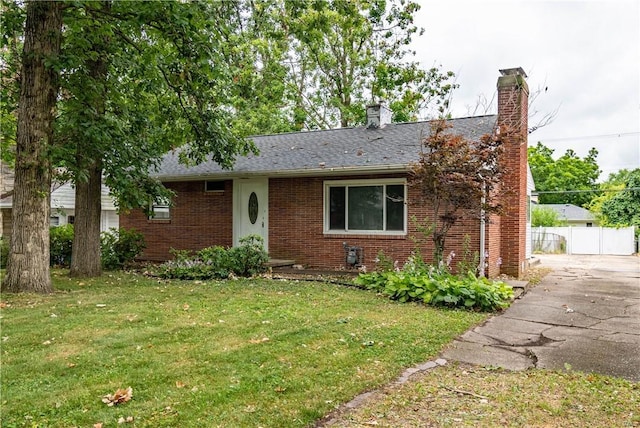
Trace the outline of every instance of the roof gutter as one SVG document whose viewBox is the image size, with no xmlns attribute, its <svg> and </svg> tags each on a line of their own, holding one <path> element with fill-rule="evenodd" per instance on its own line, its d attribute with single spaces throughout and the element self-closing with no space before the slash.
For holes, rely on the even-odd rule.
<svg viewBox="0 0 640 428">
<path fill-rule="evenodd" d="M 406 164 L 391 165 L 364 167 L 360 166 L 356 167 L 335 167 L 304 169 L 260 171 L 235 171 L 207 173 L 186 174 L 174 175 L 150 175 L 164 182 L 194 181 L 210 179 L 236 179 L 258 177 L 271 177 L 290 178 L 301 177 L 351 175 L 372 174 L 406 173 L 410 171 L 410 166 Z"/>
</svg>

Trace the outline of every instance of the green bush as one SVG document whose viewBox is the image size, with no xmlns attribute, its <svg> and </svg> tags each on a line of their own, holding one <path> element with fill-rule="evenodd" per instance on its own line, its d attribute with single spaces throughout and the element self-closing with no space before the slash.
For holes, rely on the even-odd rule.
<svg viewBox="0 0 640 428">
<path fill-rule="evenodd" d="M 119 228 L 121 229 L 110 228 L 109 231 L 101 232 L 101 257 L 102 267 L 107 270 L 114 270 L 123 269 L 127 264 L 132 262 L 146 247 L 143 234 L 139 233 L 134 229 L 129 229 Z"/>
<path fill-rule="evenodd" d="M 50 229 L 50 266 L 70 267 L 72 252 L 72 247 L 74 236 L 74 230 L 73 225 L 69 224 L 49 228 Z"/>
<path fill-rule="evenodd" d="M 241 276 L 252 276 L 264 272 L 268 261 L 268 255 L 264 249 L 263 244 L 263 239 L 257 235 L 250 235 L 240 239 L 240 246 L 228 249 L 228 255 L 234 274 Z"/>
<path fill-rule="evenodd" d="M 163 278 L 194 280 L 218 278 L 227 278 L 232 271 L 231 269 L 227 250 L 220 246 L 208 247 L 194 253 L 184 250 L 171 250 L 175 260 L 168 261 L 159 266 L 156 271 L 157 275 Z"/>
<path fill-rule="evenodd" d="M 492 311 L 505 308 L 509 305 L 513 295 L 513 289 L 503 282 L 491 281 L 485 278 L 477 278 L 471 273 L 461 276 L 456 276 L 445 270 L 431 267 L 424 269 L 422 263 L 414 263 L 411 259 L 402 270 L 366 273 L 360 274 L 356 280 L 356 284 L 386 295 L 391 299 L 403 302 L 418 301 L 437 306 L 458 307 L 484 311 Z"/>
<path fill-rule="evenodd" d="M 268 256 L 263 247 L 262 237 L 251 235 L 240 240 L 240 246 L 227 249 L 220 246 L 207 247 L 195 253 L 183 250 L 173 251 L 174 259 L 165 263 L 158 267 L 156 272 L 159 276 L 164 278 L 193 280 L 198 279 L 220 279 L 227 278 L 232 275 L 239 276 L 252 276 L 265 271 Z"/>
<path fill-rule="evenodd" d="M 0 236 L 0 269 L 2 269 L 6 268 L 6 265 L 9 252 L 9 244 L 8 239 L 3 236 Z"/>
<path fill-rule="evenodd" d="M 545 227 L 566 226 L 567 224 L 566 219 L 561 218 L 559 212 L 550 207 L 533 206 L 531 213 L 531 219 L 532 227 Z"/>
</svg>

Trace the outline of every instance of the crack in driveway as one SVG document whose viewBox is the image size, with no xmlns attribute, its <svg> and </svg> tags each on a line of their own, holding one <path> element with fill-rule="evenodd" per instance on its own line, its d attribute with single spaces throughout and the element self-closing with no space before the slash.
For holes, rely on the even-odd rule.
<svg viewBox="0 0 640 428">
<path fill-rule="evenodd" d="M 444 358 L 475 364 L 518 370 L 524 370 L 532 367 L 549 369 L 564 370 L 569 365 L 575 370 L 618 376 L 635 381 L 640 380 L 640 303 L 637 296 L 639 291 L 637 279 L 640 265 L 637 257 L 606 257 L 563 256 L 556 261 L 549 257 L 550 265 L 556 269 L 512 304 L 508 309 L 467 332 L 444 351 Z M 612 270 L 605 274 L 597 266 L 605 266 Z M 623 273 L 634 268 L 632 275 Z M 586 270 L 579 266 L 585 264 L 589 266 Z"/>
</svg>

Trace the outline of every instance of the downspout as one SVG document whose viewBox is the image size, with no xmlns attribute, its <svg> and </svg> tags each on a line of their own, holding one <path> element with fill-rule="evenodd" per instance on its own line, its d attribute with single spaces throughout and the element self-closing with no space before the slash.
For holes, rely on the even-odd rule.
<svg viewBox="0 0 640 428">
<path fill-rule="evenodd" d="M 482 195 L 480 209 L 480 265 L 478 271 L 481 279 L 485 275 L 485 271 L 484 266 L 486 261 L 485 258 L 485 218 L 484 220 L 485 212 L 484 208 L 485 200 L 485 194 L 484 183 L 483 181 L 482 190 Z"/>
<path fill-rule="evenodd" d="M 479 276 L 484 278 L 485 274 L 485 265 L 486 261 L 485 254 L 485 239 L 485 211 L 484 206 L 486 202 L 484 179 L 483 184 L 481 202 L 480 218 L 479 245 L 480 249 L 479 254 Z M 482 178 L 481 174 L 480 176 L 481 180 Z"/>
</svg>

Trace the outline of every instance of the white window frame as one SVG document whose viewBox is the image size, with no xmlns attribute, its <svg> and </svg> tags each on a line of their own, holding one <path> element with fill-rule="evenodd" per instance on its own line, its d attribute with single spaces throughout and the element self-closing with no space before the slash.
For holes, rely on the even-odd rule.
<svg viewBox="0 0 640 428">
<path fill-rule="evenodd" d="M 150 203 L 149 210 L 150 216 L 149 214 L 148 220 L 153 221 L 170 220 L 171 218 L 170 205 L 168 200 L 157 200 Z"/>
<path fill-rule="evenodd" d="M 405 178 L 388 178 L 384 179 L 368 179 L 346 180 L 328 180 L 323 182 L 323 233 L 330 235 L 393 235 L 402 236 L 407 234 L 408 213 L 407 208 L 407 183 Z M 348 224 L 345 225 L 345 230 L 334 230 L 330 229 L 330 202 L 329 200 L 331 187 L 385 186 L 388 185 L 404 185 L 404 192 L 403 229 L 390 231 L 384 230 L 354 230 L 348 229 Z M 386 204 L 384 204 L 383 213 L 383 224 L 386 228 Z M 348 213 L 348 197 L 345 205 Z M 348 222 L 348 216 L 345 222 Z"/>
</svg>

